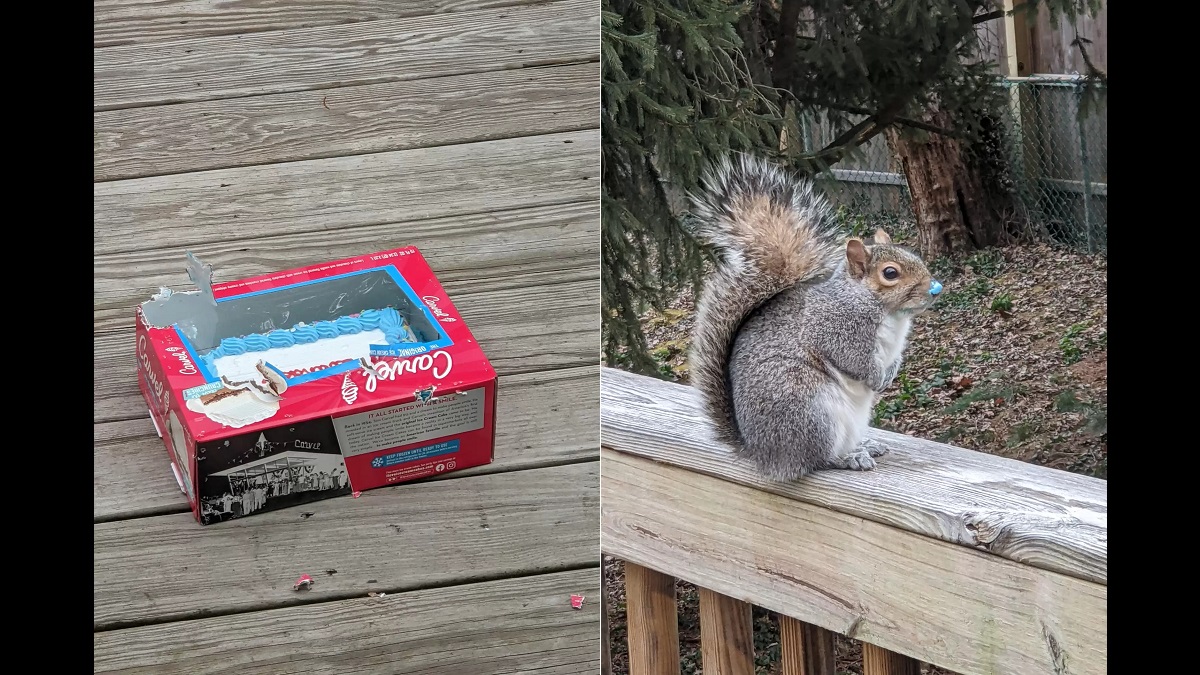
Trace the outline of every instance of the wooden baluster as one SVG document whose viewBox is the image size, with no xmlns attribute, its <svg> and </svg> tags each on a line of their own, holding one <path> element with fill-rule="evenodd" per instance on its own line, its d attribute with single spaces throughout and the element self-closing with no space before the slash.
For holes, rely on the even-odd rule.
<svg viewBox="0 0 1200 675">
<path fill-rule="evenodd" d="M 752 615 L 752 608 L 749 604 L 704 588 L 700 588 L 700 611 L 702 662 L 704 675 L 755 675 Z"/>
<path fill-rule="evenodd" d="M 612 665 L 608 610 L 608 593 L 606 576 L 604 573 L 604 567 L 602 562 L 601 573 L 601 617 L 602 625 L 601 648 L 601 675 L 612 675 Z"/>
<path fill-rule="evenodd" d="M 627 622 L 630 675 L 680 675 L 680 658 L 678 635 L 678 620 L 674 578 L 651 569 L 625 561 L 625 573 L 627 608 Z"/>
<path fill-rule="evenodd" d="M 863 675 L 920 675 L 920 662 L 910 657 L 881 648 L 864 642 L 862 646 L 863 660 Z"/>
<path fill-rule="evenodd" d="M 780 638 L 783 675 L 834 675 L 836 650 L 833 633 L 820 627 L 802 622 L 790 617 L 780 615 Z"/>
</svg>

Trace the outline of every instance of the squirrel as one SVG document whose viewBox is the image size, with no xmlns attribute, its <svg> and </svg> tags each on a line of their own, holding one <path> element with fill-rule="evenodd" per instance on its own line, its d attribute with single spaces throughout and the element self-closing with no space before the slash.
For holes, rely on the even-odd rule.
<svg viewBox="0 0 1200 675">
<path fill-rule="evenodd" d="M 841 237 L 831 206 L 808 179 L 793 176 L 762 159 L 744 155 L 735 162 L 726 157 L 704 175 L 701 194 L 691 194 L 694 235 L 717 251 L 718 263 L 701 292 L 690 356 L 693 385 L 701 392 L 706 412 L 716 426 L 716 437 L 755 463 L 761 476 L 771 480 L 791 481 L 822 469 L 872 470 L 888 448 L 866 437 L 875 396 L 884 391 L 897 375 L 913 317 L 931 307 L 942 289 L 918 255 L 893 243 L 886 232 L 878 228 L 870 246 L 861 239 Z"/>
</svg>

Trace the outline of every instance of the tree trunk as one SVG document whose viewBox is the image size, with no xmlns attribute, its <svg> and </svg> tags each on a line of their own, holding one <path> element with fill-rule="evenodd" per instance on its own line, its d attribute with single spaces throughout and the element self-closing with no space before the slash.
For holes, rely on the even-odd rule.
<svg viewBox="0 0 1200 675">
<path fill-rule="evenodd" d="M 887 130 L 888 141 L 894 155 L 900 160 L 908 184 L 916 225 L 920 253 L 928 260 L 941 256 L 1000 244 L 1008 241 L 1004 223 L 977 167 L 971 165 L 961 142 L 954 138 L 931 133 L 915 134 L 911 131 L 893 126 Z M 943 128 L 952 128 L 952 121 L 947 113 L 939 111 L 930 116 L 927 122 Z"/>
</svg>

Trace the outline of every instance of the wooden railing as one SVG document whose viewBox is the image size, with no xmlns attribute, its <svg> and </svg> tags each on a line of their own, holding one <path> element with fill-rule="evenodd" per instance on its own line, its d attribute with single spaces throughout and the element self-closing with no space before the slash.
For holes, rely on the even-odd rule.
<svg viewBox="0 0 1200 675">
<path fill-rule="evenodd" d="M 602 374 L 602 549 L 625 563 L 630 675 L 678 674 L 680 669 L 674 578 L 700 587 L 702 665 L 705 675 L 754 674 L 751 605 L 780 614 L 783 674 L 833 675 L 833 632 L 863 641 L 864 675 L 916 674 L 921 660 L 962 674 L 1083 675 L 1107 673 L 1107 485 L 1105 481 L 891 433 L 871 432 L 892 449 L 871 472 L 826 471 L 789 485 L 762 481 L 749 466 L 711 438 L 694 389 L 606 368 Z"/>
</svg>

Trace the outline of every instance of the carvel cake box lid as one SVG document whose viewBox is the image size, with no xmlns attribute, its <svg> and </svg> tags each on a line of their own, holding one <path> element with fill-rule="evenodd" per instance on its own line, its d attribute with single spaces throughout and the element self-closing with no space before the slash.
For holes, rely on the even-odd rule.
<svg viewBox="0 0 1200 675">
<path fill-rule="evenodd" d="M 141 384 L 160 432 L 168 428 L 167 415 L 176 412 L 192 447 L 331 416 L 343 447 L 345 430 L 336 421 L 369 417 L 358 413 L 382 414 L 405 402 L 421 404 L 473 390 L 486 410 L 487 457 L 471 464 L 491 462 L 495 371 L 417 248 L 407 247 L 214 285 L 211 268 L 188 254 L 188 272 L 199 291 L 175 293 L 165 289 L 138 307 L 137 354 Z M 388 478 L 358 475 L 348 460 L 352 487 L 360 489 L 421 477 L 413 472 Z M 358 438 L 355 454 L 375 454 L 397 447 L 386 438 Z M 193 457 L 180 470 L 196 476 Z M 430 436 L 419 429 L 402 439 Z M 196 502 L 189 485 L 184 490 Z"/>
</svg>

